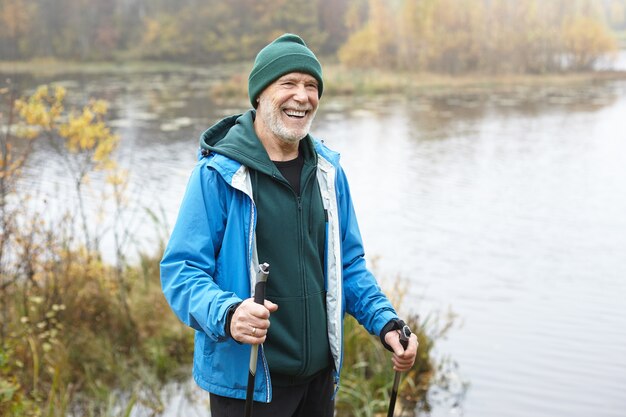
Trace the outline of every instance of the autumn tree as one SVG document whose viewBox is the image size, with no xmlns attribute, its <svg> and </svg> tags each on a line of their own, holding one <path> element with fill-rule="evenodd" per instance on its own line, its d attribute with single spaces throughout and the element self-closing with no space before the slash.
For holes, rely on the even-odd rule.
<svg viewBox="0 0 626 417">
<path fill-rule="evenodd" d="M 327 38 L 326 33 L 319 31 L 318 10 L 317 1 L 303 0 L 235 0 L 228 2 L 212 0 L 198 4 L 192 1 L 182 2 L 177 10 L 171 14 L 159 11 L 154 14 L 148 13 L 143 22 L 145 28 L 140 45 L 139 52 L 145 56 L 152 58 L 181 59 L 198 62 L 227 62 L 251 59 L 266 44 L 284 32 L 290 32 L 300 34 L 314 50 L 323 45 Z"/>
<path fill-rule="evenodd" d="M 532 0 L 507 1 L 502 0 L 401 0 L 388 2 L 373 0 L 368 1 L 367 21 L 363 22 L 359 19 L 363 0 L 353 0 L 348 11 L 348 27 L 355 28 L 347 42 L 339 51 L 339 58 L 345 65 L 354 66 L 441 72 L 453 74 L 472 72 L 503 73 L 539 73 L 572 69 L 590 69 L 597 59 L 615 50 L 615 41 L 603 22 L 598 4 L 593 0 L 552 0 L 548 1 Z"/>
<path fill-rule="evenodd" d="M 490 73 L 515 72 L 540 73 L 592 66 L 591 62 L 613 50 L 609 28 L 626 30 L 626 0 L 252 0 L 178 0 L 0 0 L 0 51 L 2 58 L 19 59 L 48 56 L 79 60 L 124 59 L 128 58 L 172 60 L 205 64 L 250 60 L 260 48 L 284 32 L 298 33 L 319 55 L 331 55 L 337 52 L 340 59 L 345 65 L 454 73 L 481 71 Z M 585 58 L 580 48 L 590 48 Z M 564 54 L 572 58 L 563 61 Z"/>
<path fill-rule="evenodd" d="M 608 31 L 607 27 L 596 20 L 582 16 L 567 19 L 563 24 L 562 33 L 565 53 L 573 70 L 589 70 L 593 68 L 594 63 L 608 52 L 617 50 L 617 44 L 616 40 Z"/>
<path fill-rule="evenodd" d="M 0 0 L 0 54 L 4 59 L 9 58 L 13 59 L 21 57 L 27 48 L 30 39 L 27 35 L 35 22 L 35 15 L 37 10 L 37 6 L 31 2 L 26 0 Z"/>
<path fill-rule="evenodd" d="M 348 66 L 363 67 L 395 67 L 397 63 L 398 35 L 396 31 L 396 27 L 393 23 L 396 17 L 393 6 L 384 0 L 368 0 L 368 17 L 366 23 L 354 32 L 338 52 L 339 59 Z M 354 3 L 349 17 L 356 20 L 350 23 L 354 26 L 358 25 L 357 17 L 358 3 Z"/>
<path fill-rule="evenodd" d="M 36 191 L 26 187 L 19 187 L 23 171 L 36 144 L 47 139 L 63 153 L 62 157 L 67 163 L 67 172 L 74 175 L 75 188 L 80 206 L 78 212 L 81 217 L 84 236 L 82 243 L 89 254 L 96 248 L 89 229 L 90 222 L 82 204 L 82 191 L 88 174 L 95 169 L 109 169 L 113 166 L 112 153 L 118 140 L 103 123 L 102 117 L 106 112 L 106 103 L 99 101 L 91 102 L 78 113 L 66 110 L 64 105 L 65 91 L 62 87 L 51 88 L 44 85 L 28 98 L 18 99 L 15 90 L 10 86 L 0 89 L 0 124 L 4 126 L 0 138 L 0 257 L 0 293 L 9 296 L 17 286 L 28 296 L 28 287 L 39 287 L 45 284 L 42 277 L 46 276 L 45 266 L 54 264 L 54 259 L 61 255 L 55 252 L 55 245 L 50 244 L 51 240 L 58 241 L 67 229 L 61 226 L 63 215 L 50 235 L 40 210 L 31 201 Z M 56 286 L 53 281 L 50 286 L 53 292 Z M 74 241 L 70 236 L 66 242 Z M 0 335 L 5 335 L 3 327 Z M 3 306 L 7 305 L 3 299 Z"/>
<path fill-rule="evenodd" d="M 15 106 L 30 130 L 47 139 L 51 147 L 56 151 L 68 172 L 72 177 L 78 203 L 78 211 L 84 236 L 84 243 L 89 253 L 98 249 L 98 237 L 92 235 L 84 199 L 84 188 L 90 173 L 96 170 L 111 171 L 117 166 L 111 156 L 119 140 L 106 124 L 104 120 L 108 105 L 104 100 L 91 100 L 81 111 L 65 110 L 64 101 L 66 91 L 62 86 L 52 89 L 47 86 L 40 86 L 34 94 L 27 99 L 18 101 Z"/>
</svg>

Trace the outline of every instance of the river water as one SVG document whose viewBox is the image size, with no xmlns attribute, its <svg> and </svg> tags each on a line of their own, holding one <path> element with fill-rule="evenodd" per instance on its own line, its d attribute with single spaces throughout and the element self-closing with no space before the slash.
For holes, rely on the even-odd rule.
<svg viewBox="0 0 626 417">
<path fill-rule="evenodd" d="M 454 327 L 445 340 L 438 340 L 435 354 L 458 362 L 457 381 L 468 385 L 459 405 L 435 404 L 433 416 L 499 417 L 504 416 L 565 417 L 626 416 L 626 169 L 626 81 L 615 81 L 554 87 L 512 86 L 491 91 L 466 89 L 447 93 L 369 98 L 323 98 L 312 132 L 341 154 L 350 183 L 368 258 L 375 262 L 380 281 L 387 289 L 399 278 L 408 288 L 402 311 L 426 315 L 451 309 L 457 316 Z M 126 222 L 142 249 L 154 248 L 159 227 L 171 228 L 195 157 L 199 133 L 222 116 L 247 109 L 246 100 L 226 105 L 210 99 L 210 85 L 220 74 L 202 71 L 164 74 L 68 75 L 22 82 L 29 84 L 54 81 L 68 87 L 70 100 L 79 103 L 92 96 L 112 102 L 112 124 L 121 137 L 120 164 L 130 169 L 130 205 L 137 208 Z M 65 205 L 69 194 L 62 191 L 69 182 L 59 160 L 43 146 L 36 151 L 26 174 L 26 184 L 48 199 L 48 212 Z M 148 221 L 144 206 L 163 214 L 160 227 Z M 177 404 L 169 415 L 187 406 L 195 409 L 187 415 L 202 415 L 202 407 Z M 102 206 L 98 194 L 87 199 L 91 211 Z"/>
</svg>

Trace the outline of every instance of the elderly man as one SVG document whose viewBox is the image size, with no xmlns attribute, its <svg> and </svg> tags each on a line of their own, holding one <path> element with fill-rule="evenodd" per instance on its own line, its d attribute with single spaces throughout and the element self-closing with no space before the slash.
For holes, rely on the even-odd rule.
<svg viewBox="0 0 626 417">
<path fill-rule="evenodd" d="M 339 163 L 339 155 L 308 134 L 324 88 L 320 62 L 301 38 L 292 34 L 284 34 L 259 51 L 249 77 L 248 89 L 252 109 L 243 114 L 224 118 L 201 135 L 201 157 L 191 175 L 175 227 L 161 263 L 161 275 L 164 294 L 174 311 L 182 321 L 196 330 L 193 375 L 198 385 L 209 392 L 212 417 L 243 415 L 251 345 L 261 345 L 254 392 L 254 416 L 333 416 L 335 390 L 339 385 L 342 360 L 342 321 L 345 312 L 352 315 L 393 353 L 393 369 L 405 371 L 414 364 L 418 340 L 412 335 L 406 350 L 400 344 L 398 331 L 402 322 L 366 267 L 361 239 L 346 177 Z M 268 263 L 272 266 L 264 305 L 253 303 L 251 291 L 259 261 Z"/>
</svg>

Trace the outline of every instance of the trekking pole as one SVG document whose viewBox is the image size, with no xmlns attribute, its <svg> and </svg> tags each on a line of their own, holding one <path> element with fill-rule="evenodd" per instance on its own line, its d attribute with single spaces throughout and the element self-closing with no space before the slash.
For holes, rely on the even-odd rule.
<svg viewBox="0 0 626 417">
<path fill-rule="evenodd" d="M 393 417 L 398 390 L 399 383 L 401 378 L 401 374 L 400 370 L 395 372 L 394 382 L 390 399 L 390 403 L 388 412 L 387 417 Z M 406 350 L 408 346 L 410 335 L 411 337 L 411 331 L 407 324 L 406 326 L 403 322 L 403 326 L 400 330 L 400 342 L 404 349 Z"/>
<path fill-rule="evenodd" d="M 250 417 L 252 412 L 253 397 L 256 371 L 257 367 L 258 351 L 259 345 L 252 345 L 249 366 L 249 371 L 245 407 L 245 417 Z M 265 288 L 269 273 L 269 264 L 265 263 L 259 265 L 259 270 L 257 274 L 255 286 L 254 299 L 255 303 L 263 305 L 265 298 Z"/>
</svg>

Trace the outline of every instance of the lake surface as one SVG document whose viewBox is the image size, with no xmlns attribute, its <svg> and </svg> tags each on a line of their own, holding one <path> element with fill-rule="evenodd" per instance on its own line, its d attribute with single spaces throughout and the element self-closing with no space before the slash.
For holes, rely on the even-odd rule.
<svg viewBox="0 0 626 417">
<path fill-rule="evenodd" d="M 470 384 L 461 403 L 435 405 L 433 416 L 499 417 L 504 416 L 563 417 L 626 416 L 626 164 L 626 81 L 617 81 L 565 87 L 514 86 L 497 91 L 471 90 L 411 97 L 347 98 L 324 97 L 312 132 L 340 153 L 349 179 L 368 258 L 374 262 L 382 284 L 389 289 L 398 278 L 409 288 L 402 310 L 424 316 L 450 309 L 458 316 L 448 338 L 437 342 L 436 356 L 449 356 L 460 365 L 454 379 Z M 149 221 L 142 206 L 164 214 L 162 224 L 172 227 L 189 173 L 195 163 L 198 135 L 221 117 L 247 109 L 246 100 L 227 105 L 214 102 L 209 94 L 211 83 L 221 75 L 210 70 L 190 73 L 56 76 L 53 80 L 69 88 L 69 99 L 79 103 L 92 96 L 112 102 L 112 125 L 122 137 L 119 160 L 131 172 L 131 205 L 138 208 L 126 220 L 142 249 L 155 248 L 159 228 Z M 48 211 L 60 210 L 71 195 L 63 191 L 69 181 L 57 157 L 42 145 L 32 157 L 25 184 L 48 198 Z M 103 205 L 96 193 L 87 202 L 92 211 Z M 189 406 L 177 402 L 168 415 Z M 51 81 L 24 79 L 25 85 Z M 195 407 L 185 415 L 204 415 Z M 100 180 L 96 175 L 92 181 L 96 189 Z"/>
</svg>

